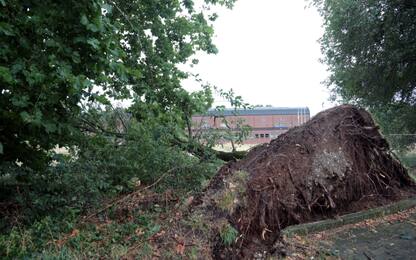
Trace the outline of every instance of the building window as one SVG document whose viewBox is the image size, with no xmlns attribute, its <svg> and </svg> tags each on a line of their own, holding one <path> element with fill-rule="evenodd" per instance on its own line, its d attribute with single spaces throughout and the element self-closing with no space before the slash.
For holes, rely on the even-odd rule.
<svg viewBox="0 0 416 260">
<path fill-rule="evenodd" d="M 291 124 L 284 122 L 278 122 L 273 126 L 276 128 L 281 129 L 285 129 L 289 128 L 289 125 Z"/>
<path fill-rule="evenodd" d="M 260 134 L 260 137 L 263 138 L 264 138 L 264 134 Z"/>
<path fill-rule="evenodd" d="M 266 139 L 267 138 L 270 138 L 270 135 L 269 134 L 265 134 Z"/>
<path fill-rule="evenodd" d="M 255 134 L 255 138 L 259 138 L 259 134 Z"/>
</svg>

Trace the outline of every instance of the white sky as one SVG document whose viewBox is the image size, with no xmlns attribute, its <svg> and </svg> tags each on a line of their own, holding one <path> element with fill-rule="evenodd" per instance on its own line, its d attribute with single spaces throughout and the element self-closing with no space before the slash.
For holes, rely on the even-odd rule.
<svg viewBox="0 0 416 260">
<path fill-rule="evenodd" d="M 307 3 L 303 0 L 238 0 L 232 10 L 220 10 L 218 19 L 215 24 L 215 36 L 214 41 L 219 50 L 218 55 L 202 55 L 198 56 L 200 63 L 190 71 L 200 74 L 203 80 L 223 89 L 233 88 L 237 95 L 241 95 L 245 101 L 253 105 L 257 104 L 289 107 L 300 106 L 309 106 L 312 115 L 326 108 L 333 106 L 329 101 L 329 93 L 322 83 L 328 76 L 325 66 L 318 61 L 321 56 L 318 40 L 323 33 L 322 20 L 314 7 L 306 8 Z M 184 83 L 185 88 L 189 90 L 195 90 L 197 85 L 187 79 Z"/>
</svg>

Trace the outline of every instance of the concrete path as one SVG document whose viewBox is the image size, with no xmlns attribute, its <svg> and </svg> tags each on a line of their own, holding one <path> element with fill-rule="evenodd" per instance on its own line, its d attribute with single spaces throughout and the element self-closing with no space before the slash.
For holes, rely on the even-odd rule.
<svg viewBox="0 0 416 260">
<path fill-rule="evenodd" d="M 412 213 L 406 219 L 388 220 L 375 226 L 369 225 L 360 226 L 345 230 L 334 235 L 332 243 L 327 243 L 325 247 L 325 242 L 321 242 L 322 248 L 327 250 L 332 255 L 341 257 L 343 259 L 416 259 L 416 213 Z"/>
<path fill-rule="evenodd" d="M 287 259 L 381 259 L 416 259 L 416 208 L 413 208 L 383 217 L 364 221 L 335 228 L 307 235 L 295 235 L 287 239 L 288 251 Z"/>
</svg>

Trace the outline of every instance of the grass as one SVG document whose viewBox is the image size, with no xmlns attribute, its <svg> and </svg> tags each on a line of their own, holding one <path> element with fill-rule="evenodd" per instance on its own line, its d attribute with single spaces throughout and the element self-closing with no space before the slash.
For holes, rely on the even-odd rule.
<svg viewBox="0 0 416 260">
<path fill-rule="evenodd" d="M 416 168 L 416 151 L 411 151 L 413 152 L 409 152 L 403 155 L 399 156 L 401 160 L 404 165 L 410 168 Z"/>
<path fill-rule="evenodd" d="M 221 229 L 219 235 L 220 233 L 220 237 L 224 245 L 228 246 L 232 245 L 235 241 L 238 235 L 238 231 L 227 222 L 226 224 L 225 222 Z"/>
<path fill-rule="evenodd" d="M 416 181 L 416 151 L 412 151 L 405 154 L 399 155 L 399 157 L 401 161 L 408 169 L 409 174 L 411 178 L 415 181 Z"/>
<path fill-rule="evenodd" d="M 184 224 L 188 225 L 193 230 L 198 230 L 205 233 L 208 233 L 210 228 L 207 223 L 205 217 L 202 213 L 194 212 L 196 213 L 192 214 L 187 218 L 183 220 L 184 222 Z"/>
<path fill-rule="evenodd" d="M 79 223 L 66 233 L 50 231 L 39 234 L 39 230 L 44 231 L 49 229 L 43 226 L 48 225 L 52 229 L 60 224 L 49 219 L 47 219 L 41 223 L 36 223 L 30 227 L 22 228 L 14 227 L 8 235 L 0 235 L 0 250 L 2 259 L 12 259 L 16 258 L 31 259 L 98 259 L 105 256 L 111 259 L 119 259 L 128 254 L 130 249 L 137 245 L 141 245 L 140 255 L 143 257 L 151 250 L 146 250 L 148 239 L 160 231 L 160 226 L 157 222 L 160 218 L 160 214 L 164 214 L 170 210 L 167 208 L 161 211 L 152 209 L 142 211 L 130 212 L 127 221 L 118 219 L 117 216 L 113 217 L 109 214 L 90 221 L 86 223 Z"/>
<path fill-rule="evenodd" d="M 225 183 L 225 189 L 221 190 L 216 196 L 217 206 L 222 210 L 226 211 L 230 214 L 232 214 L 238 204 L 244 203 L 244 197 L 246 189 L 246 182 L 248 177 L 248 173 L 243 171 L 238 171 L 233 174 L 229 177 L 227 179 Z"/>
</svg>

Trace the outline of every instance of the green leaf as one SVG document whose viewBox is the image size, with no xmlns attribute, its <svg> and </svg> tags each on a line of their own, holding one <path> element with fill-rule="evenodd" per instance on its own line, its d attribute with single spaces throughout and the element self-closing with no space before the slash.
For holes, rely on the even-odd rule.
<svg viewBox="0 0 416 260">
<path fill-rule="evenodd" d="M 129 71 L 131 75 L 138 79 L 140 79 L 142 76 L 142 74 L 140 70 L 136 69 L 132 69 Z"/>
<path fill-rule="evenodd" d="M 1 79 L 5 82 L 10 84 L 11 83 L 13 82 L 13 78 L 10 72 L 9 68 L 2 66 L 0 66 L 0 79 Z"/>
<path fill-rule="evenodd" d="M 28 112 L 24 111 L 22 111 L 21 113 L 20 111 L 20 116 L 24 122 L 29 122 L 31 121 L 31 117 Z"/>
<path fill-rule="evenodd" d="M 99 45 L 100 43 L 97 39 L 93 38 L 89 38 L 87 41 L 87 43 L 93 47 L 95 49 L 99 49 Z"/>
<path fill-rule="evenodd" d="M 13 73 L 17 73 L 23 70 L 24 69 L 24 65 L 22 64 L 23 62 L 19 60 L 11 66 L 11 72 Z"/>
<path fill-rule="evenodd" d="M 2 33 L 6 35 L 7 36 L 14 36 L 15 34 L 14 30 L 13 32 L 13 27 L 9 24 L 4 22 L 0 22 L 0 33 Z"/>
<path fill-rule="evenodd" d="M 29 97 L 26 95 L 22 95 L 20 96 L 15 96 L 11 98 L 11 100 L 13 105 L 20 108 L 24 108 L 28 106 L 29 104 Z"/>
<path fill-rule="evenodd" d="M 107 98 L 105 95 L 95 95 L 94 97 L 96 101 L 97 101 L 104 105 L 110 105 L 111 103 Z"/>
<path fill-rule="evenodd" d="M 75 51 L 72 53 L 72 61 L 77 64 L 79 64 L 81 62 L 81 58 L 80 57 L 79 52 Z"/>
<path fill-rule="evenodd" d="M 58 67 L 57 71 L 61 78 L 66 79 L 70 78 L 71 74 L 71 67 L 66 64 L 62 64 L 62 65 Z"/>
<path fill-rule="evenodd" d="M 42 125 L 42 121 L 43 115 L 42 111 L 38 110 L 36 110 L 34 114 L 34 119 L 32 123 L 33 123 L 38 126 L 41 126 Z"/>
<path fill-rule="evenodd" d="M 52 123 L 43 123 L 43 125 L 47 133 L 52 133 L 56 132 L 57 128 L 56 124 Z"/>
<path fill-rule="evenodd" d="M 3 145 L 0 141 L 0 154 L 3 154 L 4 153 L 3 149 Z"/>
<path fill-rule="evenodd" d="M 102 5 L 102 7 L 106 12 L 107 14 L 111 14 L 113 7 L 110 5 L 106 3 Z"/>
<path fill-rule="evenodd" d="M 86 25 L 87 29 L 93 32 L 98 32 L 100 30 L 98 26 L 92 23 L 90 23 Z"/>
<path fill-rule="evenodd" d="M 45 45 L 48 47 L 53 47 L 57 46 L 57 42 L 53 39 L 48 39 L 47 41 L 46 39 Z"/>
<path fill-rule="evenodd" d="M 87 18 L 85 14 L 84 13 L 81 17 L 81 21 L 80 19 L 81 24 L 85 25 L 85 26 L 89 24 L 88 18 Z"/>
</svg>

